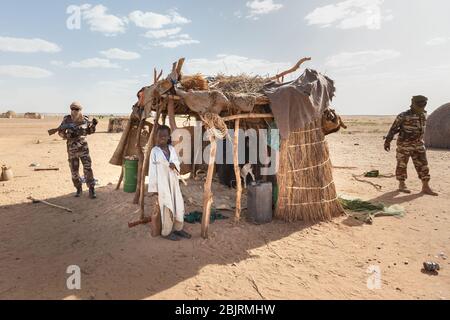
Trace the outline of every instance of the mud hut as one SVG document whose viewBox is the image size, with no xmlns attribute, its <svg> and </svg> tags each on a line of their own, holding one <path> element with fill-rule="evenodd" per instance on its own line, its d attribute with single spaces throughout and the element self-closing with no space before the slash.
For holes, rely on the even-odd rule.
<svg viewBox="0 0 450 320">
<path fill-rule="evenodd" d="M 128 117 L 115 117 L 109 119 L 108 132 L 109 133 L 119 133 L 123 132 L 126 126 L 129 119 Z"/>
<path fill-rule="evenodd" d="M 9 119 L 16 118 L 17 116 L 15 112 L 13 111 L 8 111 L 5 113 L 0 114 L 0 118 L 4 118 Z"/>
<path fill-rule="evenodd" d="M 446 103 L 448 104 L 443 105 L 437 109 L 428 117 L 426 126 L 425 137 L 425 141 L 426 147 L 435 148 L 450 149 L 450 103 Z"/>
<path fill-rule="evenodd" d="M 167 117 L 173 132 L 177 127 L 175 116 L 181 115 L 191 116 L 201 120 L 208 133 L 209 143 L 209 158 L 203 198 L 202 237 L 207 238 L 210 214 L 213 198 L 211 188 L 217 153 L 217 144 L 219 140 L 229 138 L 233 143 L 233 163 L 236 182 L 236 200 L 235 221 L 240 221 L 242 189 L 239 162 L 239 128 L 270 128 L 274 123 L 279 130 L 281 139 L 279 147 L 272 148 L 279 169 L 276 174 L 279 188 L 279 194 L 275 217 L 287 221 L 327 221 L 342 214 L 343 210 L 338 200 L 332 174 L 332 167 L 324 131 L 322 127 L 323 116 L 334 96 L 335 88 L 332 80 L 316 71 L 308 69 L 297 79 L 291 82 L 284 82 L 284 77 L 288 74 L 297 71 L 302 63 L 311 59 L 306 58 L 299 61 L 294 67 L 271 78 L 240 76 L 223 76 L 209 77 L 208 81 L 200 75 L 188 76 L 181 75 L 184 58 L 173 64 L 172 71 L 166 79 L 161 80 L 162 72 L 158 75 L 155 69 L 153 85 L 141 89 L 138 94 L 138 98 L 121 140 L 110 162 L 115 165 L 122 165 L 126 148 L 133 136 L 137 137 L 137 145 L 142 145 L 140 132 L 147 129 L 151 132 L 144 148 L 137 148 L 137 155 L 139 159 L 138 176 L 138 186 L 134 202 L 140 206 L 141 222 L 147 222 L 144 213 L 145 178 L 147 174 L 150 152 L 154 145 L 154 137 L 158 124 L 165 123 Z M 132 125 L 137 126 L 137 132 L 131 132 Z"/>
<path fill-rule="evenodd" d="M 37 120 L 44 119 L 44 116 L 38 113 L 34 113 L 33 111 L 33 113 L 29 112 L 24 114 L 24 118 L 29 119 L 35 119 Z"/>
</svg>

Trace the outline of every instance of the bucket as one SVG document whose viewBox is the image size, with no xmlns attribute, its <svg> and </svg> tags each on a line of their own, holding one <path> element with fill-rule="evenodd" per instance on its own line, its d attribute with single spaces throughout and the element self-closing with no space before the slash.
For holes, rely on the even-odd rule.
<svg viewBox="0 0 450 320">
<path fill-rule="evenodd" d="M 14 177 L 12 169 L 5 166 L 2 166 L 2 171 L 0 177 L 0 181 L 9 181 L 13 180 Z"/>
<path fill-rule="evenodd" d="M 259 224 L 268 223 L 272 221 L 273 209 L 272 210 L 273 202 L 273 190 L 271 182 L 267 182 L 263 183 L 259 183 L 250 185 L 247 190 L 247 218 L 252 222 Z"/>
<path fill-rule="evenodd" d="M 124 192 L 128 193 L 132 193 L 136 192 L 137 186 L 138 161 L 136 160 L 125 160 L 124 177 Z"/>
</svg>

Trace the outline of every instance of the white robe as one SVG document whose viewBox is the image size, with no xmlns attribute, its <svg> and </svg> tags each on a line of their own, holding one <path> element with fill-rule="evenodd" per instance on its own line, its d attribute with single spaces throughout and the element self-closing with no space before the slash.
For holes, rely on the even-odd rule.
<svg viewBox="0 0 450 320">
<path fill-rule="evenodd" d="M 173 146 L 169 145 L 170 155 L 170 163 L 166 158 L 162 150 L 157 146 L 152 149 L 149 164 L 149 183 L 148 190 L 150 193 L 157 192 L 162 217 L 162 221 L 165 221 L 163 216 L 165 211 L 163 207 L 167 207 L 172 213 L 176 221 L 183 222 L 185 213 L 184 202 L 179 183 L 179 179 L 177 174 L 174 170 L 170 169 L 169 164 L 173 163 L 180 172 L 180 162 L 175 149 Z"/>
</svg>

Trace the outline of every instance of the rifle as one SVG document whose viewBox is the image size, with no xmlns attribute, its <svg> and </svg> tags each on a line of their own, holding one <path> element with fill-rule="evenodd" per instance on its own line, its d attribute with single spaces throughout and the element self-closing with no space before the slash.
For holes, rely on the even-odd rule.
<svg viewBox="0 0 450 320">
<path fill-rule="evenodd" d="M 78 130 L 81 126 L 85 125 L 89 126 L 91 123 L 90 121 L 84 121 L 84 122 L 80 124 L 70 123 L 61 125 L 57 128 L 48 130 L 49 137 L 55 134 L 59 131 L 62 130 L 62 131 L 66 130 L 70 130 L 74 131 Z M 98 122 L 95 118 L 92 122 L 92 125 L 95 126 L 96 126 Z"/>
<path fill-rule="evenodd" d="M 69 123 L 71 124 L 65 124 L 61 125 L 57 128 L 48 130 L 49 137 L 55 134 L 59 131 L 61 130 L 65 130 L 69 129 L 74 130 L 79 126 L 73 123 Z"/>
</svg>

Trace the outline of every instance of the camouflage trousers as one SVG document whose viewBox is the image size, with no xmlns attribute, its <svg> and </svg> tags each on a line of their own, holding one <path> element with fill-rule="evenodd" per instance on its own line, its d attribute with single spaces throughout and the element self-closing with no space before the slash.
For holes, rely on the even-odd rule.
<svg viewBox="0 0 450 320">
<path fill-rule="evenodd" d="M 95 187 L 95 181 L 92 168 L 92 161 L 89 152 L 89 148 L 87 142 L 82 140 L 77 140 L 75 141 L 68 141 L 67 146 L 68 155 L 69 159 L 68 159 L 72 177 L 72 181 L 75 187 L 78 188 L 82 186 L 82 180 L 79 174 L 80 160 L 83 165 L 83 168 L 85 180 L 88 187 Z"/>
<path fill-rule="evenodd" d="M 397 180 L 401 181 L 405 181 L 407 178 L 407 167 L 409 158 L 412 158 L 413 163 L 417 172 L 419 178 L 423 181 L 429 181 L 430 179 L 428 163 L 426 155 L 426 150 L 423 144 L 419 145 L 407 144 L 397 144 L 397 152 L 396 156 L 397 160 L 396 175 Z"/>
</svg>

